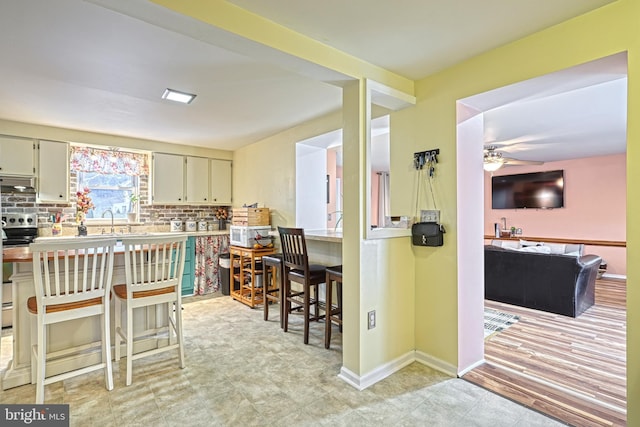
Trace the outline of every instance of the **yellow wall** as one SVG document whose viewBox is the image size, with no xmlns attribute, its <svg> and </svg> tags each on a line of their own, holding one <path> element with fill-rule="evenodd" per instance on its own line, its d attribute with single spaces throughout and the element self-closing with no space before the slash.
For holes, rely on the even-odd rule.
<svg viewBox="0 0 640 427">
<path fill-rule="evenodd" d="M 272 136 L 252 145 L 236 150 L 233 157 L 233 206 L 240 206 L 257 202 L 261 206 L 268 206 L 272 211 L 272 226 L 295 226 L 295 143 L 333 130 L 340 129 L 342 124 L 342 116 L 338 112 L 314 120 Z"/>
</svg>

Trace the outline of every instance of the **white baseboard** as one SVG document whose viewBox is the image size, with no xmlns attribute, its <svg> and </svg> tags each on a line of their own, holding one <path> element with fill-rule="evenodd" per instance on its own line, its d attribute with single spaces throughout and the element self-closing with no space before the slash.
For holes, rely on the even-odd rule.
<svg viewBox="0 0 640 427">
<path fill-rule="evenodd" d="M 337 376 L 354 387 L 361 391 L 398 371 L 404 367 L 412 363 L 416 360 L 414 351 L 411 351 L 383 365 L 364 375 L 359 376 L 343 366 Z"/>
<path fill-rule="evenodd" d="M 603 278 L 615 279 L 619 279 L 626 280 L 627 278 L 627 276 L 626 275 L 614 274 L 608 273 L 604 273 L 603 276 Z"/>
<path fill-rule="evenodd" d="M 362 376 L 356 374 L 343 366 L 337 376 L 355 388 L 361 391 L 398 371 L 416 361 L 452 377 L 457 377 L 457 370 L 455 366 L 436 358 L 430 356 L 422 352 L 416 351 L 411 351 L 385 364 Z M 468 368 L 472 370 L 475 366 Z M 478 364 L 485 362 L 481 361 Z"/>
<path fill-rule="evenodd" d="M 429 355 L 420 351 L 415 351 L 415 360 L 423 364 L 453 377 L 457 377 L 457 367 L 449 363 Z"/>
<path fill-rule="evenodd" d="M 480 360 L 463 369 L 458 372 L 457 376 L 460 377 L 464 376 L 467 373 L 479 366 L 485 363 L 485 359 L 484 358 Z"/>
</svg>

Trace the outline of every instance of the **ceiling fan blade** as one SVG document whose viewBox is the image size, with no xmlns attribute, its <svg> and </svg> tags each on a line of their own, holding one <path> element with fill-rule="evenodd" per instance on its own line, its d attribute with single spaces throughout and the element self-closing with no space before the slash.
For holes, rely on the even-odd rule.
<svg viewBox="0 0 640 427">
<path fill-rule="evenodd" d="M 545 163 L 541 161 L 538 161 L 520 160 L 506 157 L 503 157 L 505 166 L 506 165 L 510 165 L 514 166 L 521 165 L 541 165 Z"/>
</svg>

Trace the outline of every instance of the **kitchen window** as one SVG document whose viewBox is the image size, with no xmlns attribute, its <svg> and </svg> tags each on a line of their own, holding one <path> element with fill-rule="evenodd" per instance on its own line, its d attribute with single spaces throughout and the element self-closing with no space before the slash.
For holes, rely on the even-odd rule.
<svg viewBox="0 0 640 427">
<path fill-rule="evenodd" d="M 123 219 L 127 218 L 127 213 L 138 213 L 137 208 L 138 204 L 132 201 L 132 196 L 139 194 L 139 182 L 138 177 L 121 174 L 103 174 L 92 172 L 78 172 L 77 177 L 77 191 L 82 192 L 85 188 L 89 188 L 91 200 L 95 207 L 87 213 L 85 219 L 90 220 L 96 218 L 101 218 L 103 214 L 106 210 L 111 210 L 115 219 Z"/>
<path fill-rule="evenodd" d="M 95 208 L 88 211 L 85 218 L 88 221 L 102 219 L 108 209 L 113 213 L 114 219 L 126 219 L 129 213 L 138 213 L 140 189 L 140 176 L 149 174 L 148 153 L 129 152 L 116 148 L 105 149 L 79 145 L 71 148 L 71 170 L 76 173 L 77 185 L 73 195 L 86 189 L 90 190 L 89 196 Z"/>
</svg>

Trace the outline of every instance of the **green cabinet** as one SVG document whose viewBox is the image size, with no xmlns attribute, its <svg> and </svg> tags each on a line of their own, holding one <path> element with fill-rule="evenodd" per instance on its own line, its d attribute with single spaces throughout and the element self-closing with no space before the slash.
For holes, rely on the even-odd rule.
<svg viewBox="0 0 640 427">
<path fill-rule="evenodd" d="M 194 291 L 195 275 L 195 237 L 191 236 L 187 240 L 185 259 L 184 271 L 182 281 L 182 296 L 188 296 L 193 295 Z"/>
</svg>

